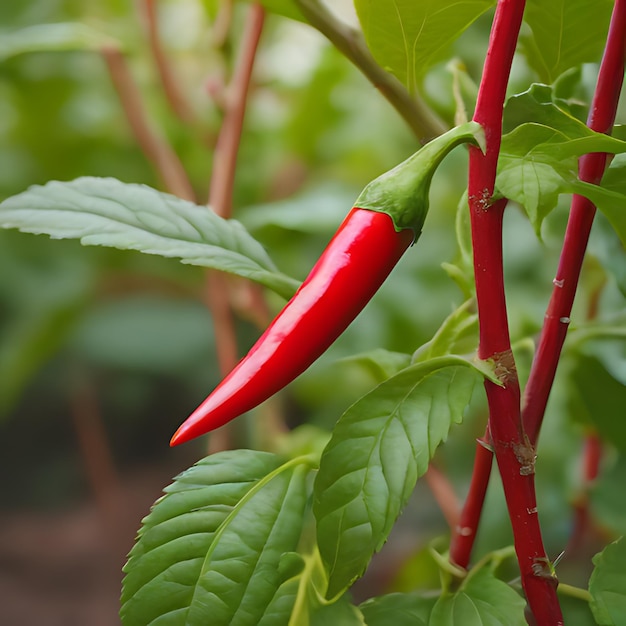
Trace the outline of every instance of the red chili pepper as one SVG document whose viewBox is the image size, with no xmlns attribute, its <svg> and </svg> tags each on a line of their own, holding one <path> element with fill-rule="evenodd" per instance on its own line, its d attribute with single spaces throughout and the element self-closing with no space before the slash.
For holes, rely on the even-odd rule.
<svg viewBox="0 0 626 626">
<path fill-rule="evenodd" d="M 171 445 L 177 445 L 215 429 L 256 406 L 284 387 L 312 364 L 341 334 L 377 291 L 405 251 L 419 235 L 428 209 L 428 187 L 435 167 L 450 149 L 463 141 L 474 140 L 480 126 L 471 122 L 462 131 L 460 126 L 435 140 L 406 161 L 368 185 L 299 289 L 244 358 L 182 425 L 171 439 Z"/>
<path fill-rule="evenodd" d="M 244 358 L 176 432 L 171 441 L 171 445 L 177 445 L 216 428 L 256 406 L 281 389 L 298 376 L 330 346 L 358 314 L 375 293 L 414 239 L 414 232 L 408 228 L 397 233 L 390 215 L 369 210 L 354 208 L 350 212 L 300 288 Z"/>
</svg>

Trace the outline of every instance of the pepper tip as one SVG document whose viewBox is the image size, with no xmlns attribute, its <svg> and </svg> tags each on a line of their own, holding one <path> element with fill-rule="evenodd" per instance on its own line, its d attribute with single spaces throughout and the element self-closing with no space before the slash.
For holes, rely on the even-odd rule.
<svg viewBox="0 0 626 626">
<path fill-rule="evenodd" d="M 183 443 L 189 440 L 189 437 L 185 435 L 183 428 L 184 424 L 177 429 L 177 430 L 171 438 L 169 444 L 170 447 L 174 447 Z"/>
</svg>

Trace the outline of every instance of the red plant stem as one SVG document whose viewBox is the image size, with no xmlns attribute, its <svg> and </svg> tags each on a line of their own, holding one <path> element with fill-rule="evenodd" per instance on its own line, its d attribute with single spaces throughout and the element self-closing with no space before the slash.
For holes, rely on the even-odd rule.
<svg viewBox="0 0 626 626">
<path fill-rule="evenodd" d="M 487 144 L 486 155 L 475 147 L 470 148 L 468 190 L 480 332 L 478 358 L 493 360 L 501 386 L 486 380 L 485 385 L 489 409 L 489 426 L 512 525 L 522 582 L 530 608 L 537 623 L 542 626 L 552 626 L 564 624 L 556 593 L 556 581 L 552 575 L 543 544 L 538 518 L 534 480 L 534 451 L 524 432 L 521 416 L 519 383 L 510 344 L 504 287 L 502 256 L 502 222 L 506 198 L 491 203 L 495 182 L 502 128 L 502 115 L 509 75 L 525 5 L 525 0 L 499 0 L 495 15 L 474 117 L 485 129 Z"/>
<path fill-rule="evenodd" d="M 590 431 L 585 436 L 582 460 L 582 488 L 573 505 L 573 526 L 566 550 L 566 554 L 579 549 L 589 531 L 593 529 L 592 520 L 589 508 L 589 490 L 599 473 L 602 456 L 602 440 L 596 432 Z"/>
<path fill-rule="evenodd" d="M 158 71 L 165 96 L 172 110 L 183 122 L 190 123 L 194 122 L 194 115 L 180 88 L 176 78 L 175 73 L 163 48 L 159 32 L 156 4 L 157 0 L 145 0 L 144 3 L 148 34 L 151 51 Z"/>
<path fill-rule="evenodd" d="M 129 69 L 124 56 L 118 48 L 107 46 L 102 49 L 101 53 L 106 63 L 114 87 L 117 93 L 132 131 L 143 153 L 151 163 L 162 179 L 165 186 L 169 192 L 187 200 L 194 201 L 195 193 L 184 168 L 175 152 L 150 121 L 138 87 Z"/>
<path fill-rule="evenodd" d="M 490 438 L 487 430 L 484 439 L 477 442 L 472 478 L 465 503 L 460 514 L 457 526 L 454 528 L 450 548 L 450 561 L 454 564 L 465 569 L 468 567 L 486 495 L 492 468 L 493 453 L 488 442 Z"/>
<path fill-rule="evenodd" d="M 567 331 L 574 299 L 596 207 L 584 196 L 574 195 L 551 299 L 548 306 L 537 350 L 526 388 L 523 415 L 524 423 L 531 443 L 536 444 Z M 600 67 L 596 90 L 588 118 L 588 127 L 597 132 L 610 133 L 615 119 L 616 111 L 623 81 L 626 50 L 626 0 L 616 0 L 612 16 L 604 54 Z M 609 159 L 605 153 L 592 153 L 583 156 L 579 161 L 579 177 L 582 181 L 598 184 L 601 180 Z"/>
<path fill-rule="evenodd" d="M 554 292 L 525 394 L 525 405 L 522 413 L 526 430 L 531 443 L 535 444 L 556 370 L 568 324 L 556 320 L 569 317 L 591 224 L 596 208 L 583 198 L 578 197 L 573 205 L 564 248 L 571 249 L 560 266 L 555 283 Z M 612 126 L 624 72 L 625 0 L 617 0 L 614 10 L 605 53 L 601 66 L 596 94 L 589 119 L 590 127 L 599 132 L 608 132 Z M 492 465 L 491 453 L 480 444 L 477 448 L 472 480 L 459 525 L 459 529 L 452 539 L 449 558 L 462 568 L 468 566 Z M 581 160 L 581 165 L 591 159 L 606 164 L 605 155 L 588 155 Z M 575 250 L 580 259 L 571 263 Z M 564 280 L 561 287 L 558 280 Z M 583 227 L 582 235 L 577 234 Z M 579 242 L 584 242 L 582 249 Z"/>
<path fill-rule="evenodd" d="M 440 470 L 431 463 L 425 475 L 426 481 L 449 526 L 453 531 L 459 524 L 459 517 L 460 505 L 454 489 L 445 473 Z"/>
<path fill-rule="evenodd" d="M 239 58 L 227 94 L 227 107 L 214 154 L 209 196 L 209 205 L 221 217 L 230 217 L 232 206 L 232 198 L 237 156 L 240 144 L 250 82 L 257 50 L 265 19 L 265 11 L 261 4 L 255 3 L 250 6 L 247 15 Z"/>
</svg>

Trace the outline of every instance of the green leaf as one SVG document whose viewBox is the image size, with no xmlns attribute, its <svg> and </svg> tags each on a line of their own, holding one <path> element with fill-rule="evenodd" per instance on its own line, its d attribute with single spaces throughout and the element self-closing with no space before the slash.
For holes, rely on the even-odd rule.
<svg viewBox="0 0 626 626">
<path fill-rule="evenodd" d="M 171 258 L 180 258 L 182 262 L 232 273 L 260 283 L 288 299 L 299 286 L 296 281 L 278 272 L 262 247 L 237 221 L 221 219 L 209 209 L 143 185 L 127 184 L 111 178 L 83 177 L 70 182 L 50 182 L 43 186 L 35 186 L 0 203 L 0 226 L 62 239 L 79 239 L 83 245 L 98 245 L 139 251 Z"/>
<path fill-rule="evenodd" d="M 625 198 L 621 193 L 579 181 L 577 177 L 577 157 L 590 152 L 622 153 L 626 151 L 626 142 L 590 131 L 584 136 L 574 136 L 570 131 L 529 122 L 503 137 L 501 156 L 498 167 L 497 187 L 500 194 L 522 205 L 526 211 L 538 234 L 543 220 L 556 205 L 560 193 L 578 193 L 589 198 L 604 212 L 622 239 L 626 239 L 626 213 L 620 210 Z"/>
<path fill-rule="evenodd" d="M 413 356 L 413 362 L 423 361 L 452 353 L 468 353 L 475 350 L 478 342 L 478 315 L 474 312 L 475 306 L 474 300 L 470 298 L 448 316 L 430 341 L 419 348 Z"/>
<path fill-rule="evenodd" d="M 423 0 L 419 3 L 412 0 L 355 0 L 355 6 L 368 45 L 378 63 L 397 77 L 411 92 L 415 91 L 420 79 L 432 65 L 443 58 L 452 42 L 483 13 L 496 4 L 495 0 Z"/>
<path fill-rule="evenodd" d="M 590 579 L 589 588 L 592 598 L 590 605 L 593 614 L 599 626 L 620 626 L 626 623 L 626 570 L 623 565 L 626 561 L 626 542 L 623 537 L 609 545 L 592 559 L 595 566 Z"/>
<path fill-rule="evenodd" d="M 359 606 L 368 626 L 422 626 L 428 626 L 430 614 L 436 599 L 423 597 L 416 593 L 393 593 L 370 599 Z"/>
<path fill-rule="evenodd" d="M 350 626 L 370 626 L 365 622 L 364 617 L 359 609 L 350 602 L 348 597 L 344 595 L 335 602 L 321 606 L 312 612 L 310 622 L 310 626 L 327 626 L 331 625 Z M 300 621 L 293 626 L 301 626 Z"/>
<path fill-rule="evenodd" d="M 407 354 L 389 351 L 384 349 L 375 349 L 370 351 L 343 358 L 338 362 L 358 365 L 365 370 L 379 383 L 384 381 L 396 374 L 411 364 L 411 356 Z"/>
<path fill-rule="evenodd" d="M 626 401 L 626 387 L 622 382 L 615 379 L 597 358 L 581 354 L 577 354 L 575 364 L 568 377 L 568 392 L 567 399 L 569 412 L 574 418 L 583 423 L 591 423 L 596 427 L 600 435 L 622 451 L 626 451 L 626 422 L 623 418 Z"/>
<path fill-rule="evenodd" d="M 506 101 L 503 124 L 507 133 L 515 129 L 525 123 L 532 122 L 542 125 L 557 128 L 571 138 L 588 136 L 590 132 L 586 124 L 571 114 L 567 107 L 568 103 L 555 95 L 556 87 L 539 83 L 534 83 L 524 92 L 512 96 Z"/>
<path fill-rule="evenodd" d="M 34 52 L 76 50 L 99 50 L 106 46 L 114 45 L 120 46 L 115 40 L 81 23 L 67 22 L 35 25 L 12 31 L 5 31 L 0 33 L 0 61 L 25 53 Z"/>
<path fill-rule="evenodd" d="M 520 39 L 523 51 L 530 65 L 544 81 L 551 83 L 563 72 L 582 63 L 599 61 L 603 50 L 613 5 L 612 0 L 596 0 L 592 2 L 585 0 L 528 0 L 523 18 L 532 30 L 532 36 L 523 33 Z"/>
<path fill-rule="evenodd" d="M 620 534 L 626 533 L 626 500 L 623 496 L 624 488 L 626 481 L 626 458 L 625 454 L 619 454 L 614 462 L 610 467 L 604 468 L 597 480 L 592 484 L 590 495 L 593 514 L 603 525 Z"/>
<path fill-rule="evenodd" d="M 179 476 L 145 519 L 124 571 L 121 615 L 124 626 L 164 623 L 173 626 L 202 626 L 209 623 L 219 626 L 234 624 L 271 626 L 288 623 L 297 592 L 297 577 L 305 566 L 302 558 L 294 553 L 300 538 L 307 495 L 306 481 L 309 470 L 305 457 L 281 465 L 276 455 L 248 450 L 217 453 L 206 458 Z"/>
<path fill-rule="evenodd" d="M 374 552 L 381 548 L 420 476 L 424 474 L 438 445 L 445 440 L 452 423 L 461 422 L 463 412 L 470 399 L 477 376 L 472 364 L 459 357 L 449 356 L 414 365 L 386 381 L 351 406 L 340 419 L 322 456 L 314 490 L 314 511 L 318 524 L 317 529 L 319 549 L 329 576 L 328 597 L 333 597 L 340 593 L 362 574 Z"/>
<path fill-rule="evenodd" d="M 267 11 L 298 21 L 306 21 L 294 0 L 261 0 L 261 3 Z"/>
<path fill-rule="evenodd" d="M 62 298 L 42 300 L 39 304 L 40 308 L 35 308 L 18 318 L 12 320 L 5 326 L 0 345 L 0 417 L 5 417 L 26 387 L 37 370 L 62 347 L 84 313 L 88 299 L 88 293 L 74 295 L 72 300 Z"/>
<path fill-rule="evenodd" d="M 483 567 L 468 576 L 463 582 L 459 590 L 453 594 L 446 593 L 440 597 L 433 609 L 430 617 L 429 626 L 488 626 L 526 626 L 526 620 L 524 616 L 525 600 L 512 589 L 509 585 L 495 577 L 488 567 Z"/>
</svg>

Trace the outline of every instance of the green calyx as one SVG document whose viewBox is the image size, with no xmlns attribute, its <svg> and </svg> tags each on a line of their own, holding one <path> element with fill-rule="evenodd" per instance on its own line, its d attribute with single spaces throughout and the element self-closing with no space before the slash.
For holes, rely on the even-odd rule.
<svg viewBox="0 0 626 626">
<path fill-rule="evenodd" d="M 485 139 L 483 127 L 476 122 L 468 122 L 452 129 L 427 144 L 406 160 L 374 180 L 367 185 L 355 202 L 356 207 L 385 213 L 391 216 L 397 231 L 409 228 L 413 229 L 417 238 L 421 232 L 429 207 L 429 193 L 431 181 L 435 171 L 445 156 L 455 147 L 461 144 L 470 143 L 477 145 L 485 151 Z"/>
</svg>

